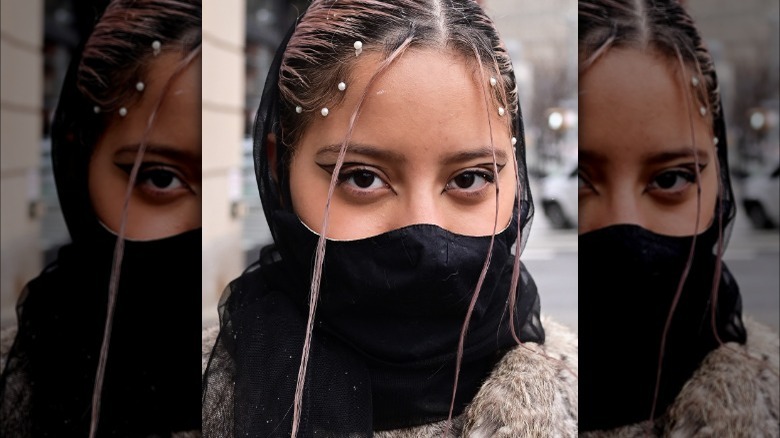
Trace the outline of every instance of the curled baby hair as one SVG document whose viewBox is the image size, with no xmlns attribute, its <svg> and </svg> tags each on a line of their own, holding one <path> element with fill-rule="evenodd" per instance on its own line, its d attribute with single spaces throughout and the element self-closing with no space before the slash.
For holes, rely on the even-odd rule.
<svg viewBox="0 0 780 438">
<path fill-rule="evenodd" d="M 165 80 L 160 96 L 147 122 L 129 177 L 113 257 L 109 283 L 106 319 L 94 385 L 89 437 L 97 436 L 100 413 L 100 405 L 124 249 L 129 203 L 146 148 L 148 138 L 159 110 L 172 84 L 201 54 L 201 0 L 114 0 L 108 4 L 83 48 L 76 78 L 76 86 L 85 98 L 95 105 L 94 115 L 76 128 L 81 143 L 91 151 L 99 137 L 108 125 L 110 119 L 122 109 L 130 108 L 139 99 L 144 88 L 137 85 L 152 80 Z M 180 55 L 181 59 L 172 74 L 165 78 L 148 78 L 148 67 L 159 54 L 174 53 Z"/>
<path fill-rule="evenodd" d="M 516 80 L 510 58 L 491 20 L 474 0 L 314 0 L 297 24 L 282 56 L 279 73 L 279 124 L 272 129 L 277 136 L 276 172 L 280 183 L 284 185 L 297 144 L 313 119 L 320 116 L 320 109 L 337 107 L 343 97 L 337 90 L 340 82 L 350 82 L 350 74 L 354 66 L 369 53 L 380 60 L 354 110 L 331 179 L 322 227 L 317 245 L 311 283 L 308 319 L 293 408 L 292 436 L 296 436 L 302 414 L 302 402 L 326 243 L 330 204 L 351 136 L 372 85 L 408 50 L 424 49 L 451 52 L 472 68 L 476 84 L 484 95 L 486 106 L 486 121 L 490 129 L 494 171 L 498 176 L 490 111 L 503 112 L 511 135 L 517 136 L 519 152 L 524 148 L 522 129 L 516 133 L 521 117 Z M 498 185 L 496 181 L 496 209 L 490 247 L 465 318 L 458 346 L 452 401 L 448 417 L 448 429 L 452 416 L 463 347 L 470 317 L 489 266 L 498 218 Z M 524 240 L 521 234 L 525 225 L 518 220 L 533 207 L 520 205 L 517 210 L 518 243 L 515 258 L 512 285 L 507 302 L 514 309 L 520 272 L 519 256 Z M 530 192 L 522 186 L 518 167 L 518 154 L 513 154 L 517 194 L 526 193 L 530 204 Z M 517 343 L 513 309 L 510 313 L 510 326 Z"/>
</svg>

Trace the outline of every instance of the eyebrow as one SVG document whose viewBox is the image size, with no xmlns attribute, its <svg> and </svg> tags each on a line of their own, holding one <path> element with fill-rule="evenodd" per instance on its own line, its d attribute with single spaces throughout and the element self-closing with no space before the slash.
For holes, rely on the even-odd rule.
<svg viewBox="0 0 780 438">
<path fill-rule="evenodd" d="M 384 161 L 393 161 L 402 163 L 408 161 L 404 155 L 397 152 L 379 148 L 371 145 L 350 143 L 347 148 L 347 152 L 353 154 L 360 155 Z M 448 165 L 456 164 L 481 158 L 489 158 L 492 162 L 493 150 L 489 145 L 471 150 L 462 151 L 447 155 L 442 161 L 443 164 Z M 340 144 L 325 145 L 317 151 L 316 156 L 321 157 L 339 153 L 342 145 Z M 507 161 L 507 155 L 505 151 L 495 148 L 496 161 Z"/>
<path fill-rule="evenodd" d="M 650 164 L 659 164 L 681 159 L 692 159 L 697 157 L 700 162 L 706 161 L 708 157 L 705 151 L 699 149 L 695 149 L 689 146 L 680 147 L 682 148 L 656 153 L 648 153 L 643 156 L 643 162 Z"/>
<path fill-rule="evenodd" d="M 174 161 L 183 162 L 200 162 L 201 158 L 200 154 L 191 151 L 183 150 L 181 148 L 169 145 L 159 144 L 147 144 L 144 155 L 155 155 L 167 158 Z M 140 148 L 140 144 L 132 144 L 123 146 L 116 150 L 114 154 L 115 157 L 119 157 L 127 155 L 134 159 Z"/>
<path fill-rule="evenodd" d="M 484 146 L 473 150 L 458 152 L 447 156 L 443 161 L 444 164 L 455 164 L 481 158 L 489 159 L 492 163 L 493 152 L 495 152 L 496 161 L 507 161 L 507 153 L 502 150 L 488 146 Z"/>
<path fill-rule="evenodd" d="M 671 150 L 667 150 L 660 152 L 650 152 L 642 155 L 642 162 L 646 164 L 661 164 L 680 159 L 688 158 L 691 159 L 698 155 L 699 162 L 706 161 L 708 157 L 705 151 L 698 149 L 694 149 L 689 146 L 685 146 Z M 578 159 L 581 161 L 595 163 L 603 163 L 609 161 L 609 154 L 580 149 L 578 152 Z"/>
</svg>

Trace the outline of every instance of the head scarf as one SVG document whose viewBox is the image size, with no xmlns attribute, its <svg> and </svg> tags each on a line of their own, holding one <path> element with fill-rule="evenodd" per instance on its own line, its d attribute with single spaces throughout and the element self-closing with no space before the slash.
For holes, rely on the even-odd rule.
<svg viewBox="0 0 780 438">
<path fill-rule="evenodd" d="M 458 338 L 472 292 L 487 254 L 490 237 L 459 236 L 434 225 L 413 225 L 365 239 L 344 242 L 328 241 L 304 393 L 300 436 L 371 436 L 373 431 L 415 426 L 447 419 L 452 391 Z M 203 433 L 216 436 L 290 436 L 292 423 L 292 407 L 306 328 L 311 265 L 318 236 L 308 229 L 291 209 L 287 163 L 277 165 L 278 185 L 274 180 L 264 141 L 271 132 L 280 138 L 279 66 L 289 40 L 296 27 L 292 27 L 278 50 L 268 76 L 255 123 L 254 154 L 258 187 L 275 245 L 264 248 L 259 260 L 227 288 L 220 304 L 220 331 L 203 380 Z M 521 186 L 514 212 L 522 225 L 522 239 L 517 240 L 517 218 L 496 237 L 492 262 L 468 330 L 454 413 L 459 415 L 502 355 L 515 344 L 508 327 L 511 315 L 521 340 L 542 343 L 545 337 L 539 318 L 539 298 L 531 275 L 522 267 L 516 308 L 506 309 L 512 270 L 511 246 L 517 242 L 521 252 L 531 223 L 533 209 L 526 171 L 522 118 L 519 113 L 513 120 L 517 140 L 518 169 Z M 284 144 L 276 156 L 287 156 Z"/>
<path fill-rule="evenodd" d="M 112 259 L 117 236 L 100 223 L 90 202 L 87 181 L 90 154 L 102 130 L 102 122 L 92 109 L 94 105 L 77 89 L 77 72 L 82 52 L 81 47 L 72 60 L 63 86 L 54 121 L 52 136 L 52 155 L 54 175 L 61 207 L 73 242 L 60 249 L 56 260 L 26 286 L 17 305 L 18 331 L 0 381 L 0 436 L 87 436 L 91 417 L 91 401 L 105 323 Z M 192 275 L 193 269 L 200 266 L 201 230 L 197 229 L 164 239 L 144 241 L 126 241 L 105 378 L 102 393 L 98 436 L 168 436 L 174 431 L 200 430 L 200 413 L 197 396 L 200 317 L 200 276 Z"/>
</svg>

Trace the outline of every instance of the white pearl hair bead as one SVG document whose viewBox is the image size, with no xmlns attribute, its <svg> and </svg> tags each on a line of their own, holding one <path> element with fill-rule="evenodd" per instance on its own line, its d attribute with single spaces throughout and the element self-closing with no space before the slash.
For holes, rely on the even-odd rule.
<svg viewBox="0 0 780 438">
<path fill-rule="evenodd" d="M 121 107 L 119 110 L 119 114 L 121 117 L 125 117 L 127 114 L 127 109 L 125 107 Z"/>
<path fill-rule="evenodd" d="M 363 44 L 361 41 L 357 41 L 354 43 L 354 47 L 356 56 L 359 56 L 362 52 Z"/>
<path fill-rule="evenodd" d="M 511 139 L 511 143 L 514 147 L 516 145 L 517 141 L 516 137 L 512 137 Z"/>
<path fill-rule="evenodd" d="M 505 109 L 503 107 L 499 107 L 498 110 L 499 117 L 500 116 L 504 116 L 505 114 Z"/>
<path fill-rule="evenodd" d="M 497 85 L 497 81 L 495 77 L 491 77 L 490 80 L 490 84 L 493 88 L 494 87 Z"/>
<path fill-rule="evenodd" d="M 159 54 L 161 49 L 161 45 L 160 41 L 156 40 L 154 42 L 153 40 L 152 46 L 154 53 L 155 56 Z"/>
<path fill-rule="evenodd" d="M 140 81 L 136 83 L 136 88 L 139 92 L 144 90 L 145 86 L 146 85 L 142 82 Z"/>
<path fill-rule="evenodd" d="M 699 111 L 702 116 L 705 116 L 707 111 L 705 107 L 703 106 L 701 106 Z"/>
<path fill-rule="evenodd" d="M 692 77 L 691 81 L 692 85 L 693 86 L 695 87 L 699 85 L 699 79 L 696 77 Z"/>
<path fill-rule="evenodd" d="M 94 113 L 97 114 L 101 112 L 101 108 L 98 106 L 94 106 L 93 109 Z"/>
<path fill-rule="evenodd" d="M 329 112 L 329 109 L 327 108 L 322 108 L 321 113 L 322 116 L 324 117 L 328 116 Z"/>
<path fill-rule="evenodd" d="M 301 114 L 302 112 L 302 107 L 300 106 L 296 106 L 295 110 L 297 114 Z"/>
<path fill-rule="evenodd" d="M 344 82 L 340 82 L 338 85 L 338 89 L 341 91 L 345 91 L 346 87 L 346 84 Z"/>
<path fill-rule="evenodd" d="M 714 137 L 713 140 L 714 145 L 716 145 L 720 142 L 719 141 L 718 137 Z"/>
</svg>

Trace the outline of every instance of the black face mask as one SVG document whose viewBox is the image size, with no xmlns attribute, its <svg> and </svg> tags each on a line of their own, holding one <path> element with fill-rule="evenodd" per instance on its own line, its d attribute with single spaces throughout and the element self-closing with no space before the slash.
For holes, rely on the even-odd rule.
<svg viewBox="0 0 780 438">
<path fill-rule="evenodd" d="M 579 360 L 580 394 L 589 394 L 580 405 L 579 426 L 582 431 L 607 429 L 650 419 L 656 381 L 662 333 L 691 249 L 693 237 L 675 237 L 659 235 L 635 225 L 616 225 L 579 235 L 579 282 L 580 286 L 579 333 Z M 713 252 L 718 238 L 717 220 L 710 228 L 696 238 L 694 258 L 667 334 L 656 415 L 662 415 L 698 366 L 705 355 L 719 345 L 711 329 L 713 279 L 717 260 Z M 741 302 L 738 285 L 723 264 L 717 298 L 715 325 L 721 341 L 745 343 L 746 335 L 741 319 Z"/>
<path fill-rule="evenodd" d="M 458 235 L 434 225 L 413 225 L 368 238 L 349 241 L 327 241 L 317 314 L 318 326 L 340 336 L 351 346 L 366 356 L 388 364 L 397 363 L 406 366 L 451 356 L 456 349 L 461 325 L 489 250 L 490 236 L 474 237 Z M 472 340 L 487 341 L 495 351 L 496 333 L 508 333 L 508 318 L 502 321 L 500 315 L 506 308 L 514 257 L 509 251 L 516 238 L 516 221 L 496 235 L 490 266 L 473 314 L 466 348 L 480 349 Z M 300 281 L 292 288 L 294 301 L 301 306 L 308 306 L 310 272 L 318 237 L 292 213 L 276 212 L 273 225 L 280 231 L 277 246 L 291 279 Z M 535 299 L 522 301 L 516 310 L 515 328 L 528 328 L 526 323 L 532 315 Z M 374 334 L 392 327 L 379 343 Z"/>
<path fill-rule="evenodd" d="M 200 263 L 201 233 L 200 229 L 163 239 L 148 241 L 126 241 L 102 397 L 99 435 L 134 436 L 167 435 L 175 431 L 199 430 L 200 426 L 200 411 L 197 397 L 199 370 L 190 364 L 197 363 L 200 349 L 200 318 L 199 305 L 200 277 L 192 274 L 194 261 Z M 18 307 L 19 331 L 3 375 L 1 393 L 0 422 L 4 430 L 18 433 L 26 429 L 35 436 L 87 436 L 91 412 L 91 399 L 106 317 L 109 278 L 116 235 L 101 227 L 90 240 L 68 245 L 60 249 L 57 261 L 28 284 Z"/>
<path fill-rule="evenodd" d="M 370 435 L 372 431 L 408 427 L 438 421 L 447 418 L 454 380 L 454 369 L 459 335 L 472 294 L 488 252 L 490 237 L 459 236 L 434 225 L 414 225 L 356 241 L 331 241 L 327 242 L 309 366 L 303 400 L 302 437 L 317 433 Z M 253 269 L 231 285 L 231 294 L 223 311 L 222 348 L 227 348 L 235 364 L 235 429 L 222 433 L 267 436 L 290 435 L 291 413 L 306 324 L 311 268 L 318 237 L 293 214 L 280 211 L 275 213 L 273 226 L 278 230 L 277 262 Z M 543 343 L 544 335 L 539 318 L 539 299 L 532 279 L 523 268 L 518 302 L 511 313 L 507 307 L 513 260 L 510 249 L 516 235 L 514 222 L 496 237 L 490 267 L 472 317 L 466 341 L 454 413 L 460 413 L 503 354 L 515 344 L 508 325 L 510 312 L 514 317 L 519 337 L 523 341 Z"/>
</svg>

